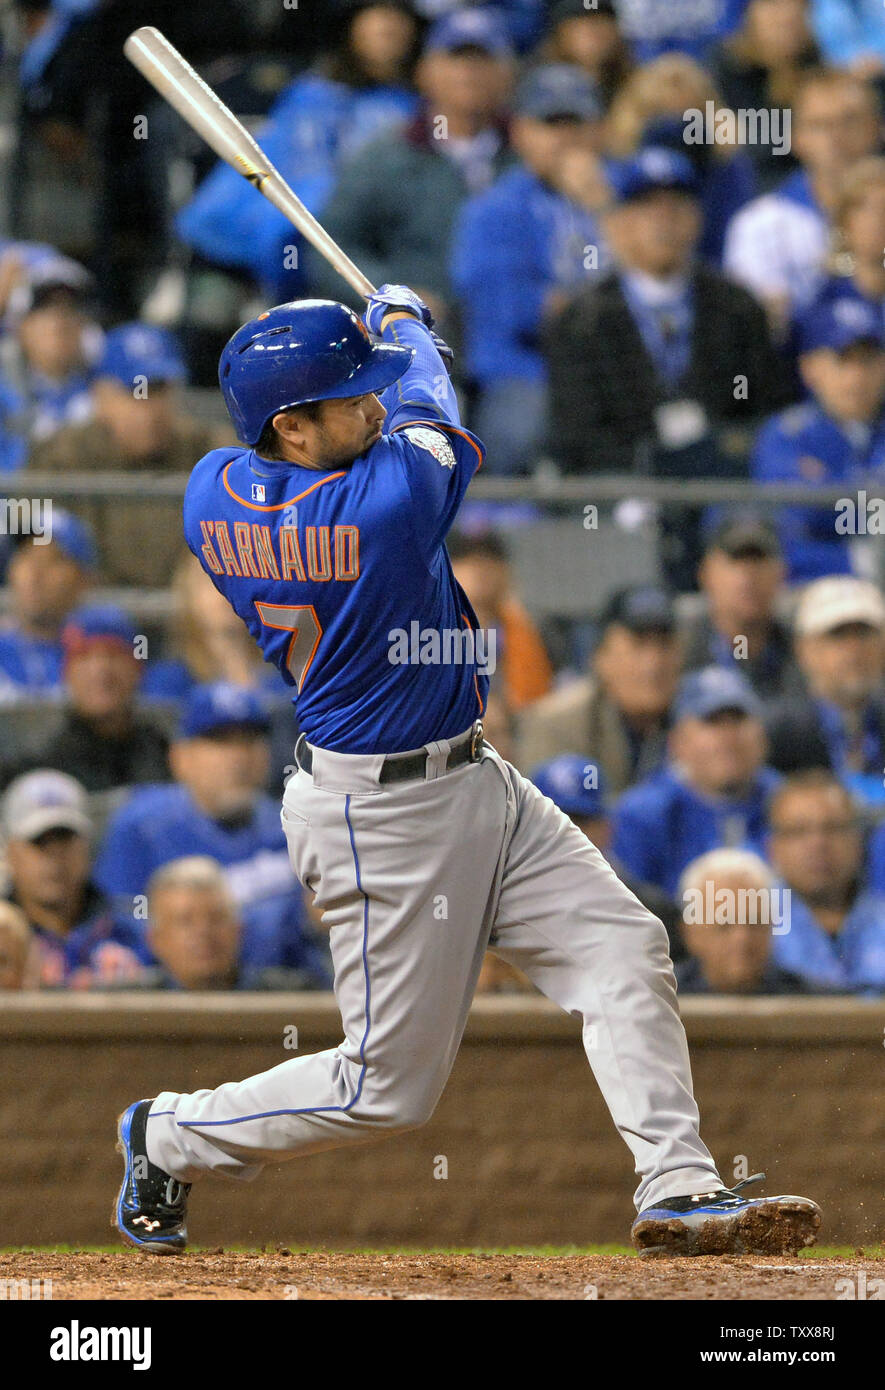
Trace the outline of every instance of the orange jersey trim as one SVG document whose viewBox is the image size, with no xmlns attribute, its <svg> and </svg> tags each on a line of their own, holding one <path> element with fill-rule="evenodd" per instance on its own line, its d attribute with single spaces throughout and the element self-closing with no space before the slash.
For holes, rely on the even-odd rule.
<svg viewBox="0 0 885 1390">
<path fill-rule="evenodd" d="M 282 510 L 298 502 L 324 484 L 347 475 L 345 470 L 325 476 L 297 495 L 278 504 L 266 505 L 253 503 L 235 493 L 229 483 L 227 476 L 233 460 L 225 468 L 222 475 L 222 479 L 225 489 L 234 500 L 250 509 L 265 513 Z"/>
</svg>

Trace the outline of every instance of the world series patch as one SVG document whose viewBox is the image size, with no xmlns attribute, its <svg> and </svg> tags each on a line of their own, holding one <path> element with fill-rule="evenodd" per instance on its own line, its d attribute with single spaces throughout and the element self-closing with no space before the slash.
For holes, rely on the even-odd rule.
<svg viewBox="0 0 885 1390">
<path fill-rule="evenodd" d="M 417 446 L 428 451 L 445 468 L 453 469 L 456 461 L 452 447 L 446 437 L 437 430 L 421 426 L 412 426 L 405 429 L 401 432 Z"/>
</svg>

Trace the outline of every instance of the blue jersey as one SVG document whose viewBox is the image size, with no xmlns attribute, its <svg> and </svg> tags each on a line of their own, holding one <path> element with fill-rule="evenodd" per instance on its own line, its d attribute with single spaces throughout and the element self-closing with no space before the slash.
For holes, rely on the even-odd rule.
<svg viewBox="0 0 885 1390">
<path fill-rule="evenodd" d="M 382 438 L 349 466 L 326 472 L 263 460 L 248 448 L 215 449 L 195 466 L 184 499 L 184 530 L 188 545 L 290 687 L 300 727 L 311 744 L 349 754 L 396 753 L 462 733 L 483 712 L 488 688 L 484 644 L 476 638 L 477 618 L 454 576 L 444 542 L 470 480 L 482 461 L 482 446 L 460 424 L 446 369 L 422 324 L 397 319 L 384 330 L 385 340 L 416 348 L 413 364 L 380 398 L 389 412 Z"/>
</svg>

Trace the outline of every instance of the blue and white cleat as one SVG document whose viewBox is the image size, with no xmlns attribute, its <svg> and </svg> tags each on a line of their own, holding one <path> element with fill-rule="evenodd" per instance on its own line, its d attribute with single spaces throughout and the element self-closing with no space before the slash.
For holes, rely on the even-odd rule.
<svg viewBox="0 0 885 1390">
<path fill-rule="evenodd" d="M 632 1240 L 641 1257 L 671 1258 L 685 1256 L 796 1253 L 801 1249 L 814 1244 L 821 1221 L 820 1207 L 809 1199 L 796 1196 L 782 1196 L 752 1199 L 739 1195 L 742 1188 L 751 1183 L 763 1180 L 765 1174 L 756 1174 L 735 1185 L 733 1190 L 720 1189 L 698 1195 L 669 1198 L 637 1215 L 631 1230 Z"/>
<path fill-rule="evenodd" d="M 190 1184 L 182 1183 L 149 1161 L 146 1149 L 146 1119 L 153 1101 L 149 1099 L 131 1104 L 119 1118 L 117 1151 L 123 1156 L 125 1168 L 123 1181 L 114 1206 L 112 1223 L 127 1242 L 151 1254 L 175 1254 L 183 1251 L 187 1244 L 186 1214 Z"/>
</svg>

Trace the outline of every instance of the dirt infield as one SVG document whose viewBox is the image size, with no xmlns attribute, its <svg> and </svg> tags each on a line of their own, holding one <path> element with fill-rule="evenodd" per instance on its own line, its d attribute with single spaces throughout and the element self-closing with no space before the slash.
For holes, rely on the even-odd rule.
<svg viewBox="0 0 885 1390">
<path fill-rule="evenodd" d="M 24 1297 L 20 1280 L 37 1289 L 33 1281 L 51 1281 L 52 1300 L 408 1300 L 748 1300 L 828 1300 L 885 1296 L 885 1258 L 858 1254 L 853 1258 L 745 1256 L 645 1262 L 625 1256 L 579 1255 L 565 1257 L 498 1254 L 359 1254 L 278 1250 L 264 1253 L 195 1251 L 182 1257 L 157 1258 L 123 1250 L 112 1253 L 21 1252 L 0 1254 L 0 1279 L 8 1297 Z M 18 1292 L 9 1289 L 9 1280 L 18 1283 Z"/>
</svg>

